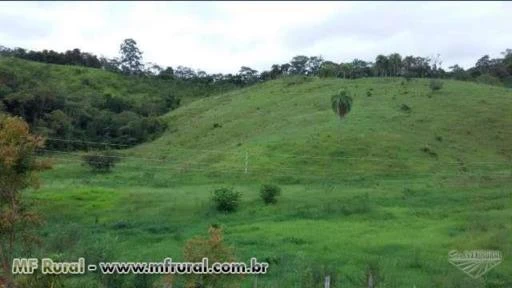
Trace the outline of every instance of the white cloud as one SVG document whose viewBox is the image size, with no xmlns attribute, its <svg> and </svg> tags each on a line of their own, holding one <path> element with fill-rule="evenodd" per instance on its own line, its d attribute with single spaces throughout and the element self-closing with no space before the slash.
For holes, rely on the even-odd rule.
<svg viewBox="0 0 512 288">
<path fill-rule="evenodd" d="M 284 2 L 46 2 L 1 2 L 0 7 L 0 44 L 9 47 L 22 47 L 30 49 L 53 49 L 59 51 L 75 48 L 109 57 L 116 56 L 121 42 L 124 38 L 135 38 L 144 54 L 145 60 L 174 67 L 181 65 L 204 69 L 208 72 L 235 73 L 243 64 L 262 71 L 274 63 L 284 63 L 297 54 L 322 55 L 327 59 L 339 62 L 359 58 L 372 61 L 378 53 L 388 54 L 394 52 L 424 56 L 440 53 L 446 66 L 457 63 L 467 66 L 471 65 L 482 55 L 498 56 L 500 51 L 512 47 L 512 39 L 509 32 L 509 18 L 512 13 L 512 3 L 497 2 Z"/>
</svg>

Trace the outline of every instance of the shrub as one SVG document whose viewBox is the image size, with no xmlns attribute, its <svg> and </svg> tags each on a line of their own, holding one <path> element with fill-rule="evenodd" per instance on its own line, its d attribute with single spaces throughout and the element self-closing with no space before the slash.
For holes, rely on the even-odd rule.
<svg viewBox="0 0 512 288">
<path fill-rule="evenodd" d="M 279 196 L 281 192 L 281 188 L 279 186 L 272 184 L 263 184 L 260 190 L 260 195 L 265 204 L 273 204 L 277 202 L 277 196 Z"/>
<path fill-rule="evenodd" d="M 436 91 L 440 90 L 443 86 L 443 82 L 441 80 L 437 79 L 431 79 L 429 84 L 430 88 L 432 91 Z"/>
<path fill-rule="evenodd" d="M 476 78 L 476 82 L 484 84 L 492 85 L 501 86 L 502 84 L 499 78 L 493 76 L 487 73 L 481 75 Z"/>
<path fill-rule="evenodd" d="M 114 153 L 110 151 L 103 151 L 105 152 L 100 152 L 88 154 L 83 156 L 82 159 L 84 161 L 84 165 L 88 165 L 93 171 L 98 172 L 110 172 L 113 167 L 119 162 L 119 157 Z"/>
<path fill-rule="evenodd" d="M 203 258 L 208 258 L 209 261 L 214 262 L 232 262 L 236 260 L 235 258 L 234 249 L 226 244 L 223 238 L 223 232 L 221 228 L 212 226 L 208 229 L 209 237 L 195 237 L 186 241 L 183 253 L 185 261 L 190 262 L 201 262 Z M 207 274 L 203 275 L 199 274 L 190 274 L 185 276 L 186 283 L 185 287 L 202 287 L 217 288 L 240 287 L 240 283 L 242 279 L 240 275 Z"/>
<path fill-rule="evenodd" d="M 407 112 L 411 112 L 411 107 L 405 104 L 402 104 L 400 108 L 401 111 L 409 113 Z"/>
<path fill-rule="evenodd" d="M 233 189 L 227 188 L 219 188 L 214 191 L 212 200 L 215 201 L 216 209 L 221 212 L 232 212 L 236 211 L 239 206 L 240 199 L 241 195 L 239 192 L 233 191 Z"/>
</svg>

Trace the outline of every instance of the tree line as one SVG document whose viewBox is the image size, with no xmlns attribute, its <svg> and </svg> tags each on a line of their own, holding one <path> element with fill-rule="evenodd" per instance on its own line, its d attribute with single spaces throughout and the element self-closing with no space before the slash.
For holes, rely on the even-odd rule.
<svg viewBox="0 0 512 288">
<path fill-rule="evenodd" d="M 144 63 L 142 53 L 137 46 L 137 42 L 132 39 L 125 39 L 120 46 L 120 56 L 110 59 L 75 49 L 60 53 L 52 50 L 34 51 L 28 51 L 22 48 L 9 49 L 0 45 L 0 55 L 9 56 L 40 62 L 67 65 L 73 65 L 103 69 L 108 71 L 130 75 L 161 78 L 162 79 L 178 79 L 192 82 L 221 85 L 243 86 L 291 75 L 298 75 L 352 79 L 364 77 L 397 77 L 420 78 L 444 78 L 468 81 L 475 81 L 495 85 L 504 85 L 512 88 L 512 49 L 506 49 L 500 58 L 491 58 L 487 54 L 477 60 L 474 66 L 466 70 L 458 65 L 449 66 L 447 71 L 441 67 L 442 62 L 439 54 L 433 57 L 423 57 L 411 55 L 403 56 L 397 53 L 386 55 L 377 55 L 373 62 L 357 59 L 347 62 L 338 63 L 324 59 L 320 56 L 311 56 L 299 55 L 292 58 L 288 63 L 271 65 L 270 69 L 260 72 L 247 66 L 242 66 L 237 74 L 225 73 L 209 74 L 202 70 L 184 66 L 170 67 L 163 67 L 154 63 Z"/>
</svg>

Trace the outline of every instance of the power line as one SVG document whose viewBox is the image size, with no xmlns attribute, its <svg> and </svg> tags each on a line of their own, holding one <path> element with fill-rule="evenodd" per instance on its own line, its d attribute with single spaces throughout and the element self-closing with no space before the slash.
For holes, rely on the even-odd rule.
<svg viewBox="0 0 512 288">
<path fill-rule="evenodd" d="M 410 157 L 406 159 L 371 158 L 358 157 L 320 156 L 314 156 L 298 155 L 282 153 L 277 153 L 270 156 L 272 157 L 310 159 L 339 160 L 349 160 L 366 161 L 389 162 L 398 162 L 406 160 L 415 159 L 423 159 L 419 157 Z M 435 164 L 462 165 L 471 165 L 475 164 L 480 165 L 508 165 L 512 163 L 508 162 L 488 161 L 474 161 L 470 162 L 458 161 L 437 161 L 436 159 Z M 196 152 L 210 152 L 221 153 L 231 155 L 241 155 L 245 152 L 241 151 L 239 152 L 229 151 L 214 150 L 204 149 L 178 148 L 180 147 L 165 146 L 172 149 Z M 148 158 L 129 156 L 109 156 L 107 157 L 145 160 L 163 162 L 167 161 L 165 160 L 153 158 Z M 68 153 L 72 154 L 72 152 L 58 150 L 44 149 L 40 149 L 38 150 L 49 152 L 64 153 Z M 259 156 L 263 156 L 263 154 L 256 152 L 254 153 Z M 97 143 L 104 143 L 102 142 L 94 142 Z"/>
<path fill-rule="evenodd" d="M 425 173 L 407 174 L 403 173 L 389 174 L 372 174 L 364 175 L 373 177 L 377 176 L 384 177 L 395 177 L 400 176 L 413 177 L 424 176 L 422 177 L 435 176 L 504 176 L 508 177 L 512 176 L 511 171 L 507 172 L 483 173 L 470 173 L 466 172 L 458 173 Z M 154 168 L 160 170 L 164 170 L 168 169 L 181 171 L 185 170 L 204 171 L 211 172 L 217 168 L 239 168 L 236 173 L 245 174 L 242 165 L 224 165 L 220 167 L 200 168 L 186 167 L 184 168 L 167 166 L 147 165 L 147 164 L 143 167 Z M 286 174 L 270 172 L 265 173 L 271 176 L 291 177 L 291 176 L 299 178 L 317 178 L 322 179 L 335 177 L 339 179 L 339 175 L 313 175 L 309 172 L 306 176 L 303 174 L 288 173 Z M 256 171 L 269 170 L 268 166 L 263 168 L 257 166 L 253 166 L 250 171 Z M 71 162 L 79 162 L 83 163 L 83 161 L 66 158 L 54 157 L 58 159 Z M 120 163 L 116 165 L 129 167 L 131 163 Z M 133 163 L 137 169 L 142 169 L 140 165 Z M 272 169 L 282 170 L 282 167 L 270 167 Z M 259 172 L 258 175 L 266 175 L 263 173 Z M 362 177 L 361 175 L 349 175 L 352 176 L 357 176 Z M 189 164 L 187 163 L 179 163 L 182 164 Z M 199 162 L 194 164 L 200 164 Z"/>
</svg>

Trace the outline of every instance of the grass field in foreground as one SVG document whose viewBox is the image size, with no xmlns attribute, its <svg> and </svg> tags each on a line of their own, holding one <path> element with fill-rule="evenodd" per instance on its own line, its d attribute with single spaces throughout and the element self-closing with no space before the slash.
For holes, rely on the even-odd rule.
<svg viewBox="0 0 512 288">
<path fill-rule="evenodd" d="M 95 174 L 80 165 L 78 153 L 54 153 L 55 167 L 43 175 L 43 187 L 37 191 L 27 191 L 47 217 L 42 254 L 61 253 L 66 260 L 85 255 L 89 260 L 159 261 L 166 257 L 181 259 L 184 241 L 198 235 L 205 235 L 209 225 L 215 223 L 223 226 L 226 242 L 235 248 L 239 260 L 246 261 L 251 257 L 270 261 L 270 273 L 258 279 L 258 287 L 321 287 L 323 275 L 330 274 L 335 282 L 331 287 L 361 287 L 366 265 L 378 262 L 382 287 L 512 287 L 511 243 L 512 213 L 511 191 L 512 91 L 501 88 L 456 81 L 446 81 L 442 90 L 432 93 L 428 87 L 428 80 L 403 81 L 397 78 L 346 80 L 307 80 L 291 78 L 265 83 L 223 95 L 197 100 L 166 115 L 171 130 L 158 140 L 122 152 L 124 157 L 111 174 Z M 448 262 L 449 250 L 498 249 L 504 254 L 504 262 L 477 280 L 470 278 Z M 214 211 L 210 200 L 212 189 L 230 185 L 243 194 L 239 212 L 227 215 Z M 346 119 L 339 121 L 330 109 L 330 96 L 341 88 L 347 88 L 354 96 L 354 106 Z M 258 196 L 259 185 L 269 182 L 279 183 L 284 191 L 276 206 L 265 206 Z M 97 287 L 97 276 L 65 278 L 69 287 Z M 110 287 L 132 287 L 142 277 L 112 276 Z M 243 287 L 252 287 L 253 277 L 246 277 Z"/>
</svg>

